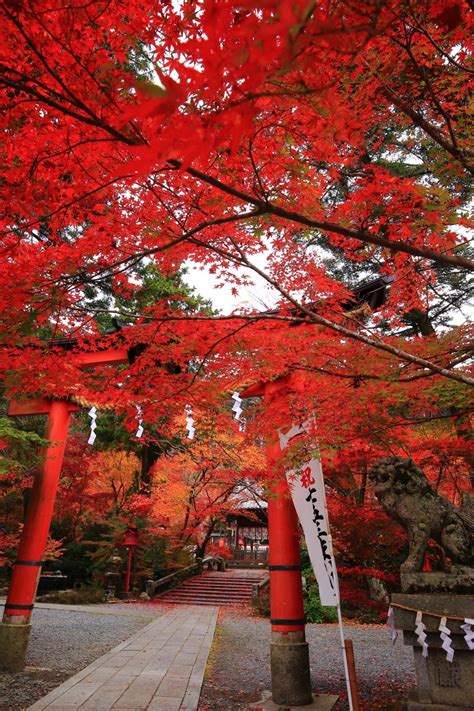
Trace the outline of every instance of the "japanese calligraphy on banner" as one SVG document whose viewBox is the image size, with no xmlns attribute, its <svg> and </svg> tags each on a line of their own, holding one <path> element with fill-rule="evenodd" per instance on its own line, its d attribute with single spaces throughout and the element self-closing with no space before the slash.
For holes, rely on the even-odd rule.
<svg viewBox="0 0 474 711">
<path fill-rule="evenodd" d="M 339 602 L 339 589 L 335 561 L 332 549 L 332 544 L 329 527 L 322 469 L 320 461 L 315 458 L 303 464 L 298 470 L 290 470 L 286 474 L 294 505 L 303 530 L 311 563 L 317 579 L 320 595 L 321 605 L 326 606 L 337 606 Z M 292 437 L 300 433 L 303 428 L 295 426 L 286 435 L 280 433 L 280 445 L 282 449 L 286 446 Z"/>
</svg>

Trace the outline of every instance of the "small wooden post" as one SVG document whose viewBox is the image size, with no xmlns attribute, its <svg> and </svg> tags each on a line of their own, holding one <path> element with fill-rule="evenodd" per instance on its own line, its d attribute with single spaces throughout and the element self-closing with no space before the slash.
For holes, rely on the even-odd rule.
<svg viewBox="0 0 474 711">
<path fill-rule="evenodd" d="M 124 591 L 127 595 L 129 593 L 130 589 L 130 584 L 131 574 L 133 549 L 129 545 L 128 550 L 127 565 L 125 582 Z"/>
<path fill-rule="evenodd" d="M 359 700 L 357 680 L 356 674 L 354 652 L 352 639 L 345 639 L 344 642 L 348 669 L 353 711 L 361 711 Z"/>
</svg>

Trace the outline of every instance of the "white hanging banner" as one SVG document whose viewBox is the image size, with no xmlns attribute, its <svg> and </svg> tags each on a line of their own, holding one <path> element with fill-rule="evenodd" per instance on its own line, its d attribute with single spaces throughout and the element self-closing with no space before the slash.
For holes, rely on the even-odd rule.
<svg viewBox="0 0 474 711">
<path fill-rule="evenodd" d="M 308 431 L 309 426 L 309 422 L 306 422 L 301 425 L 296 425 L 292 426 L 290 430 L 285 433 L 279 432 L 279 437 L 280 447 L 282 450 L 288 445 L 289 441 L 298 435 Z"/>
<path fill-rule="evenodd" d="M 290 470 L 286 474 L 294 505 L 303 530 L 311 563 L 317 579 L 322 606 L 337 606 L 339 602 L 339 592 L 336 578 L 337 572 L 334 558 L 328 520 L 321 463 L 318 459 L 312 459 L 297 470 Z"/>
</svg>

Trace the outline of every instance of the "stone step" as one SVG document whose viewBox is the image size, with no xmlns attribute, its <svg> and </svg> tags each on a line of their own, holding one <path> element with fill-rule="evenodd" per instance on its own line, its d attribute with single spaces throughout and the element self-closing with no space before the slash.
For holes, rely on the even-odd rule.
<svg viewBox="0 0 474 711">
<path fill-rule="evenodd" d="M 201 574 L 204 576 L 210 576 L 230 578 L 239 579 L 245 577 L 255 577 L 262 572 L 254 569 L 246 569 L 248 570 L 242 568 L 237 570 L 215 571 L 203 571 Z"/>
<path fill-rule="evenodd" d="M 239 584 L 253 582 L 260 580 L 263 576 L 261 575 L 253 577 L 252 576 L 244 577 L 229 576 L 229 578 L 223 577 L 218 577 L 203 575 L 203 577 L 199 576 L 195 578 L 191 578 L 187 580 L 194 580 L 194 579 L 218 582 L 221 582 L 225 584 Z"/>
<path fill-rule="evenodd" d="M 254 580 L 245 580 L 237 582 L 232 580 L 230 581 L 226 581 L 213 579 L 205 580 L 196 579 L 190 578 L 192 579 L 185 580 L 183 584 L 188 583 L 194 581 L 201 584 L 211 585 L 213 584 L 217 585 L 234 586 L 251 585 L 258 581 Z"/>
<path fill-rule="evenodd" d="M 185 585 L 181 586 L 183 590 L 208 590 L 211 592 L 214 590 L 219 590 L 231 592 L 241 592 L 245 594 L 252 591 L 253 585 L 243 586 L 237 587 L 239 586 L 228 587 L 225 585 Z"/>
<path fill-rule="evenodd" d="M 201 605 L 214 606 L 218 607 L 223 606 L 247 607 L 250 605 L 250 601 L 246 600 L 230 600 L 225 598 L 216 600 L 211 600 L 207 599 L 201 600 L 174 598 L 159 599 L 161 603 L 174 605 L 175 604 L 183 604 L 201 606 Z"/>
<path fill-rule="evenodd" d="M 237 587 L 242 586 L 246 586 L 254 584 L 258 580 L 246 580 L 238 582 L 234 581 L 225 581 L 212 579 L 210 580 L 196 580 L 195 582 L 196 584 L 215 585 L 222 585 L 228 587 L 236 586 Z M 194 579 L 187 579 L 183 584 L 191 583 Z"/>
<path fill-rule="evenodd" d="M 239 574 L 230 572 L 209 571 L 184 581 L 181 585 L 162 594 L 159 598 L 160 602 L 167 602 L 174 604 L 219 605 L 246 605 L 250 604 L 254 585 L 262 579 L 264 572 L 251 572 Z"/>
<path fill-rule="evenodd" d="M 166 602 L 167 601 L 171 602 L 176 601 L 186 601 L 192 604 L 200 604 L 205 602 L 208 604 L 237 604 L 235 603 L 243 604 L 247 604 L 251 601 L 251 596 L 231 596 L 227 595 L 213 596 L 185 595 L 177 593 L 175 594 L 166 594 L 160 597 L 160 601 Z"/>
<path fill-rule="evenodd" d="M 186 595 L 178 592 L 174 594 L 170 593 L 163 596 L 159 599 L 168 598 L 166 599 L 176 598 L 192 600 L 237 600 L 246 601 L 251 598 L 248 596 L 242 596 L 220 595 L 209 596 L 207 595 Z"/>
<path fill-rule="evenodd" d="M 196 581 L 188 580 L 183 583 L 183 586 L 190 586 L 211 588 L 214 587 L 219 587 L 227 589 L 249 589 L 259 581 L 244 582 L 239 584 L 231 582 L 232 583 L 227 583 L 220 581 Z"/>
<path fill-rule="evenodd" d="M 163 594 L 170 594 L 175 593 L 179 591 L 180 594 L 191 596 L 193 595 L 202 597 L 205 596 L 219 596 L 242 597 L 246 598 L 252 595 L 252 591 L 240 591 L 216 590 L 206 590 L 190 588 L 185 588 L 179 587 L 174 589 L 167 591 Z"/>
</svg>

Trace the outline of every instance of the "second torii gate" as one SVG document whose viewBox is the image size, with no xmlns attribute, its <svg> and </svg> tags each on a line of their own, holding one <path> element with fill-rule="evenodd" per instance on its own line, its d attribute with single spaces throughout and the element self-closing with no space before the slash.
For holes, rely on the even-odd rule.
<svg viewBox="0 0 474 711">
<path fill-rule="evenodd" d="M 64 399 L 54 400 L 40 398 L 10 401 L 8 411 L 9 416 L 48 415 L 45 438 L 49 441 L 44 452 L 44 461 L 35 476 L 29 502 L 16 560 L 14 564 L 2 621 L 0 625 L 0 670 L 12 672 L 21 671 L 24 667 L 31 628 L 31 618 L 43 557 L 50 528 L 67 439 L 71 413 L 80 410 L 81 406 Z M 72 358 L 79 367 L 85 369 L 105 365 L 121 365 L 129 362 L 129 353 L 126 349 L 112 348 L 73 354 Z"/>
<path fill-rule="evenodd" d="M 298 520 L 285 477 L 275 476 L 272 490 L 268 503 L 270 593 L 270 610 L 272 629 L 271 654 L 272 694 L 273 704 L 288 706 L 303 706 L 309 710 L 321 708 L 317 700 L 312 701 L 308 644 L 305 638 L 305 622 L 301 570 Z M 391 279 L 383 276 L 360 283 L 353 291 L 354 299 L 344 304 L 344 310 L 349 312 L 366 302 L 372 311 L 378 309 L 385 301 L 387 287 Z M 272 381 L 255 383 L 240 393 L 240 398 L 263 397 L 266 401 L 283 396 L 292 386 L 293 375 L 289 373 Z M 282 455 L 277 429 L 269 435 L 266 443 L 267 469 L 270 474 L 278 470 Z M 338 698 L 328 696 L 321 703 L 326 710 L 332 708 Z M 265 709 L 265 702 L 259 702 L 257 707 Z M 288 423 L 289 430 L 292 423 Z"/>
</svg>

